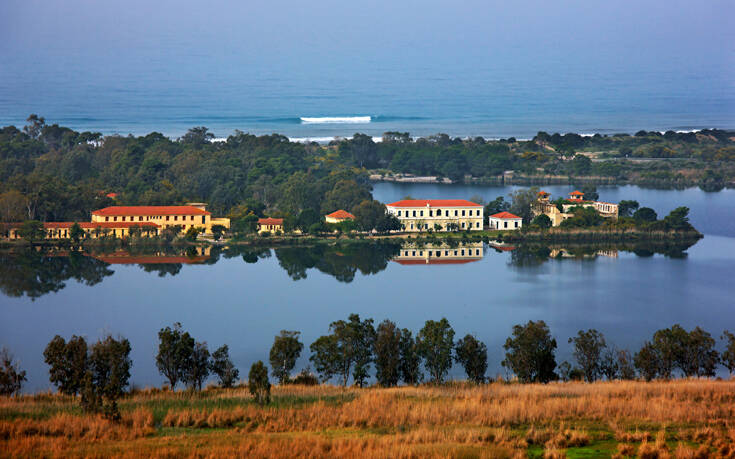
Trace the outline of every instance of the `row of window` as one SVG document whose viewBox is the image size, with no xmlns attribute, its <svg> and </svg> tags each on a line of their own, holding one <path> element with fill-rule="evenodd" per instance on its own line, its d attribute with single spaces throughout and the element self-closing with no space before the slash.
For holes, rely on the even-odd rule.
<svg viewBox="0 0 735 459">
<path fill-rule="evenodd" d="M 146 216 L 145 221 L 157 220 L 163 219 L 163 216 Z M 173 221 L 179 221 L 179 216 L 174 214 Z M 130 215 L 129 221 L 134 222 L 136 217 Z M 202 216 L 202 224 L 206 224 L 206 216 Z M 195 217 L 194 215 L 189 216 L 189 221 L 194 221 Z M 144 221 L 144 216 L 138 216 L 138 221 Z M 113 221 L 118 221 L 118 216 L 112 216 Z M 181 221 L 186 221 L 187 216 L 181 216 Z M 106 215 L 105 222 L 110 221 L 110 217 Z M 121 216 L 121 221 L 126 221 L 126 216 Z M 165 216 L 165 221 L 170 221 L 170 216 Z"/>
<path fill-rule="evenodd" d="M 415 211 L 417 210 L 408 211 L 410 210 L 403 211 L 398 209 L 397 214 L 398 217 L 408 217 L 410 216 L 415 217 L 419 216 L 420 217 L 424 216 L 424 210 Z M 454 217 L 460 216 L 459 211 L 462 217 L 467 216 L 473 216 L 473 211 L 474 210 L 454 210 Z M 442 217 L 442 209 L 431 209 L 427 211 L 429 217 Z M 447 209 L 443 211 L 445 217 L 449 217 L 451 211 Z M 479 210 L 474 211 L 474 215 L 479 216 L 481 215 L 481 210 L 477 209 Z"/>
<path fill-rule="evenodd" d="M 461 222 L 460 226 L 462 229 L 471 228 L 472 228 L 472 223 Z M 411 230 L 416 229 L 421 229 L 421 225 L 415 225 L 414 223 L 410 223 L 410 228 Z M 429 225 L 428 223 L 424 223 L 422 228 L 427 230 L 429 229 Z M 475 225 L 476 228 L 480 228 L 481 224 L 480 222 L 476 222 Z M 433 226 L 432 224 L 432 228 L 433 230 Z"/>
<path fill-rule="evenodd" d="M 453 252 L 453 256 L 472 256 L 473 249 L 454 249 L 452 250 L 448 249 L 446 250 L 428 250 L 427 252 L 429 257 L 435 256 L 436 257 L 441 257 L 443 251 L 443 256 L 450 256 L 450 253 Z M 416 257 L 417 255 L 423 257 L 424 251 L 422 250 L 414 250 L 410 251 L 405 249 L 403 255 L 407 257 L 410 256 Z M 474 249 L 474 254 L 477 256 L 481 255 L 481 249 Z"/>
<path fill-rule="evenodd" d="M 491 223 L 491 227 L 496 228 L 509 228 L 509 222 L 507 221 L 503 221 L 502 224 L 493 222 Z M 514 220 L 513 224 L 514 224 L 513 228 L 518 228 L 519 226 L 519 222 Z"/>
</svg>

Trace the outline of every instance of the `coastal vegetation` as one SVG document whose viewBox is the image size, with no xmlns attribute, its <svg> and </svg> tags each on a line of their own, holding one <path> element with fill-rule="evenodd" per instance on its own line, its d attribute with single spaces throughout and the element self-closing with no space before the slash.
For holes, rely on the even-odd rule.
<svg viewBox="0 0 735 459">
<path fill-rule="evenodd" d="M 687 134 L 640 132 L 635 135 L 593 136 L 539 134 L 530 141 L 470 139 L 453 139 L 443 134 L 415 140 L 406 134 L 387 133 L 379 144 L 362 134 L 327 145 L 295 143 L 280 135 L 258 136 L 237 132 L 221 142 L 213 142 L 211 133 L 204 127 L 194 128 L 177 140 L 155 133 L 137 137 L 107 136 L 47 124 L 43 118 L 33 115 L 22 129 L 10 126 L 0 129 L 0 222 L 39 221 L 89 221 L 90 211 L 115 204 L 130 205 L 168 205 L 193 201 L 207 202 L 211 211 L 231 217 L 234 233 L 253 232 L 258 216 L 285 217 L 285 226 L 305 231 L 320 221 L 323 214 L 339 209 L 350 211 L 361 205 L 360 214 L 366 216 L 361 227 L 377 228 L 380 222 L 370 221 L 372 196 L 369 175 L 371 170 L 449 177 L 455 180 L 493 179 L 509 170 L 543 181 L 546 176 L 563 174 L 567 183 L 593 182 L 602 177 L 604 183 L 635 183 L 685 186 L 698 185 L 706 189 L 717 189 L 732 183 L 735 146 L 730 131 L 708 130 Z"/>
<path fill-rule="evenodd" d="M 486 378 L 487 349 L 470 334 L 455 342 L 453 329 L 446 319 L 428 321 L 415 338 L 388 320 L 373 329 L 373 321 L 354 315 L 332 324 L 324 347 L 335 367 L 352 374 L 354 385 L 348 388 L 343 374 L 323 374 L 327 380 L 336 375 L 342 386 L 318 385 L 307 369 L 273 387 L 263 361 L 253 363 L 245 384 L 190 385 L 187 390 L 127 388 L 130 368 L 129 345 L 124 338 L 106 338 L 89 347 L 82 338 L 54 338 L 45 352 L 60 393 L 0 395 L 0 454 L 18 457 L 147 456 L 151 457 L 244 455 L 261 457 L 330 456 L 358 455 L 373 457 L 461 456 L 498 457 L 732 457 L 735 453 L 733 381 L 713 380 L 715 366 L 721 362 L 732 371 L 735 337 L 724 332 L 725 352 L 715 350 L 715 338 L 698 327 L 688 331 L 678 325 L 657 331 L 634 356 L 608 343 L 598 330 L 582 330 L 568 340 L 573 347 L 574 363 L 555 364 L 556 340 L 542 320 L 515 325 L 504 347 L 507 377 Z M 175 354 L 181 342 L 187 350 L 180 361 L 182 374 L 197 372 L 196 341 L 177 324 L 161 330 L 159 352 Z M 302 348 L 295 332 L 281 332 L 270 355 L 298 356 Z M 464 367 L 468 380 L 444 382 L 442 376 L 453 358 Z M 113 397 L 114 409 L 99 409 L 89 403 L 88 390 Z M 429 376 L 427 384 L 403 371 L 417 363 L 405 361 L 416 359 Z M 378 384 L 368 387 L 365 380 L 374 363 Z M 179 340 L 168 339 L 177 331 Z M 405 346 L 405 336 L 414 344 Z M 395 387 L 401 378 L 406 385 Z"/>
</svg>

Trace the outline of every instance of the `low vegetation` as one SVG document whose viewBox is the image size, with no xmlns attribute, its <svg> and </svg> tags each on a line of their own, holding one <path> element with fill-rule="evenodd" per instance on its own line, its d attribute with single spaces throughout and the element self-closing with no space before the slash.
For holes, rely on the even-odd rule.
<svg viewBox="0 0 735 459">
<path fill-rule="evenodd" d="M 114 422 L 97 415 L 80 413 L 72 397 L 52 394 L 27 395 L 15 398 L 0 397 L 0 456 L 27 457 L 219 457 L 236 456 L 259 457 L 561 457 L 675 457 L 679 458 L 732 457 L 735 453 L 735 381 L 679 380 L 655 382 L 622 381 L 586 383 L 516 384 L 499 381 L 483 385 L 456 383 L 439 386 L 358 389 L 329 386 L 274 385 L 267 405 L 258 404 L 248 388 L 240 386 L 230 389 L 209 388 L 200 393 L 176 392 L 148 389 L 131 392 L 120 400 L 121 420 Z"/>
</svg>

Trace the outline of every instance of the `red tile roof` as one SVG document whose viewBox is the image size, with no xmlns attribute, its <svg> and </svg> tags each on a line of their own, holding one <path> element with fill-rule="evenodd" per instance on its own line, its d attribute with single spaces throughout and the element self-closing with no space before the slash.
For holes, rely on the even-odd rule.
<svg viewBox="0 0 735 459">
<path fill-rule="evenodd" d="M 497 213 L 491 216 L 491 218 L 506 219 L 520 219 L 522 218 L 511 213 L 504 211 L 503 212 Z"/>
<path fill-rule="evenodd" d="M 330 218 L 339 219 L 355 219 L 354 215 L 346 211 L 340 209 L 325 216 Z"/>
<path fill-rule="evenodd" d="M 459 199 L 450 200 L 444 199 L 429 199 L 427 200 L 403 200 L 387 204 L 387 206 L 396 207 L 482 207 L 482 205 L 467 200 Z"/>
<path fill-rule="evenodd" d="M 261 218 L 258 220 L 258 224 L 263 225 L 282 225 L 283 223 L 283 219 L 281 218 Z"/>
<path fill-rule="evenodd" d="M 212 215 L 209 212 L 193 206 L 113 206 L 93 211 L 92 215 L 111 216 L 135 216 L 144 215 L 148 216 L 161 215 Z"/>
<path fill-rule="evenodd" d="M 579 191 L 576 190 L 572 192 L 571 191 L 570 196 L 582 196 L 585 194 Z"/>
<path fill-rule="evenodd" d="M 118 194 L 113 192 L 106 194 L 106 197 L 114 199 L 117 198 Z"/>
<path fill-rule="evenodd" d="M 431 258 L 427 261 L 426 259 L 394 259 L 394 261 L 402 265 L 434 265 L 457 264 L 464 264 L 479 261 L 481 258 L 469 259 L 457 259 Z"/>
<path fill-rule="evenodd" d="M 543 191 L 539 191 L 537 194 L 540 196 L 547 196 L 550 194 L 547 192 Z"/>
</svg>

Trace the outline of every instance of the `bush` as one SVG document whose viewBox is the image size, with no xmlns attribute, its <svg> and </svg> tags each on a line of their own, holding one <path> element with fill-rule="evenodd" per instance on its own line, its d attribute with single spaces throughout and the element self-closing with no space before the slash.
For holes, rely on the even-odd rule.
<svg viewBox="0 0 735 459">
<path fill-rule="evenodd" d="M 268 379 L 268 372 L 267 368 L 261 360 L 252 365 L 248 377 L 248 387 L 251 394 L 255 399 L 256 403 L 263 405 L 270 402 L 270 391 L 271 385 Z"/>
</svg>

